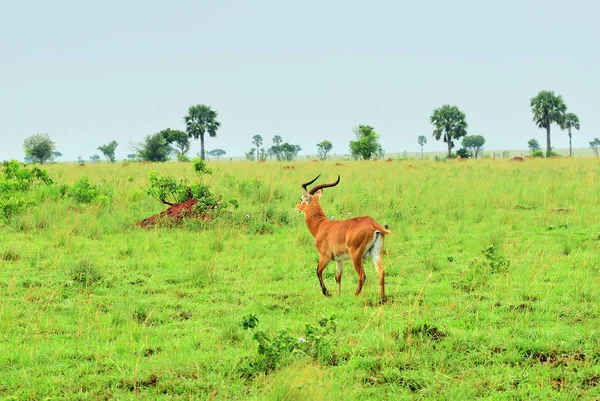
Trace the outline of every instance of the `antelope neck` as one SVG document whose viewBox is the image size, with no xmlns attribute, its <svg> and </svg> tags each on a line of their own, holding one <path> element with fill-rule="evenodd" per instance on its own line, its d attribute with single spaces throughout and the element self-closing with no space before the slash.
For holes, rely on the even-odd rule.
<svg viewBox="0 0 600 401">
<path fill-rule="evenodd" d="M 306 212 L 306 223 L 309 230 L 315 238 L 319 228 L 319 227 L 323 222 L 327 220 L 327 219 L 321 207 L 316 210 Z"/>
</svg>

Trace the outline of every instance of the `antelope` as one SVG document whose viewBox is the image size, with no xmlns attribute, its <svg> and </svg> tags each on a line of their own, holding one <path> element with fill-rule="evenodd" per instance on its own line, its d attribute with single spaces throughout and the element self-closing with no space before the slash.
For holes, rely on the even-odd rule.
<svg viewBox="0 0 600 401">
<path fill-rule="evenodd" d="M 319 184 L 308 191 L 307 186 L 316 181 L 320 176 L 319 174 L 315 179 L 302 184 L 302 196 L 296 208 L 297 213 L 304 213 L 307 227 L 315 239 L 315 244 L 320 256 L 316 271 L 322 291 L 325 296 L 331 296 L 324 283 L 323 272 L 331 260 L 335 260 L 337 264 L 335 279 L 338 285 L 338 294 L 341 294 L 341 282 L 344 260 L 350 259 L 358 275 L 358 286 L 355 293 L 356 297 L 361 293 L 366 276 L 363 267 L 363 259 L 371 258 L 378 273 L 382 302 L 385 302 L 384 270 L 382 262 L 384 241 L 384 236 L 391 233 L 388 226 L 383 227 L 372 218 L 368 216 L 358 217 L 340 221 L 328 220 L 320 204 L 324 188 L 335 187 L 340 181 L 339 174 L 336 182 L 327 184 Z"/>
</svg>

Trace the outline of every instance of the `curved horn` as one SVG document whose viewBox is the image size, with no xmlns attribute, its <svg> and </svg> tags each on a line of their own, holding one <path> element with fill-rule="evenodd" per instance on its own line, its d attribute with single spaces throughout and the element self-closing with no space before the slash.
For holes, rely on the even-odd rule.
<svg viewBox="0 0 600 401">
<path fill-rule="evenodd" d="M 310 195 L 314 195 L 317 191 L 324 188 L 333 187 L 337 185 L 340 181 L 340 175 L 338 175 L 337 181 L 333 183 L 325 184 L 321 184 L 316 186 L 312 188 L 309 192 Z"/>
<path fill-rule="evenodd" d="M 319 178 L 321 174 L 320 173 L 317 177 L 312 180 L 308 182 L 306 182 L 302 184 L 302 188 L 308 191 L 306 187 L 314 182 Z"/>
</svg>

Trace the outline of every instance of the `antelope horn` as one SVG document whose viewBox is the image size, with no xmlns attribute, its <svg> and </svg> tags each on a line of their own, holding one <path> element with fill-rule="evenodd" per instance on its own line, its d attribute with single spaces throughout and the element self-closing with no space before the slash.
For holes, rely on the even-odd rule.
<svg viewBox="0 0 600 401">
<path fill-rule="evenodd" d="M 308 182 L 303 183 L 302 186 L 303 189 L 308 191 L 307 188 L 307 186 L 311 184 L 317 180 L 320 176 L 320 173 L 317 177 L 312 180 Z"/>
<path fill-rule="evenodd" d="M 332 187 L 336 186 L 339 182 L 340 180 L 340 176 L 338 175 L 337 181 L 333 183 L 325 184 L 321 184 L 316 186 L 312 188 L 309 192 L 310 195 L 314 195 L 318 190 L 325 188 Z"/>
</svg>

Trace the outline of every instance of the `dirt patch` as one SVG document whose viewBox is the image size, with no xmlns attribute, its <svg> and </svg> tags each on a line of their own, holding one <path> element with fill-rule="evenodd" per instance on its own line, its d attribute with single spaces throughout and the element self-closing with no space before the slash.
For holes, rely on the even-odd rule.
<svg viewBox="0 0 600 401">
<path fill-rule="evenodd" d="M 385 161 L 388 162 L 392 162 L 392 158 L 390 157 Z"/>
<path fill-rule="evenodd" d="M 522 157 L 516 156 L 512 158 L 511 161 L 518 162 L 522 162 L 525 160 Z"/>
<path fill-rule="evenodd" d="M 287 166 L 283 166 L 282 169 L 283 170 L 295 170 L 295 167 L 290 165 L 285 165 Z"/>
</svg>

